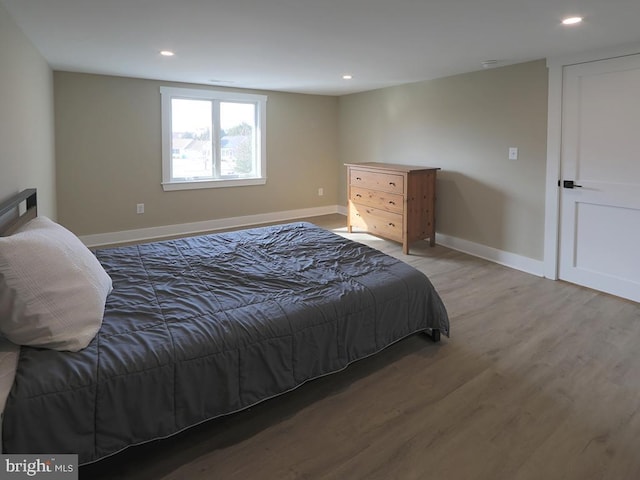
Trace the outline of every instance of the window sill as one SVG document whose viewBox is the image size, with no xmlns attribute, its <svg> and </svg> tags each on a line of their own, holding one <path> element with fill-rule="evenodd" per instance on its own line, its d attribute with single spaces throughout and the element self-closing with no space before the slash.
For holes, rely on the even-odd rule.
<svg viewBox="0 0 640 480">
<path fill-rule="evenodd" d="M 163 191 L 189 190 L 198 189 L 232 187 L 258 185 L 262 185 L 266 184 L 266 178 L 261 178 L 226 179 L 213 180 L 189 181 L 162 182 Z"/>
</svg>

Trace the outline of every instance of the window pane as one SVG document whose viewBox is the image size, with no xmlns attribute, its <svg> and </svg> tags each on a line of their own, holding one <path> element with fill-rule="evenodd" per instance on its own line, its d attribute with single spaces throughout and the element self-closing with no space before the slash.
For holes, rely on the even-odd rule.
<svg viewBox="0 0 640 480">
<path fill-rule="evenodd" d="M 208 178 L 213 177 L 212 146 L 212 102 L 207 100 L 190 100 L 173 98 L 172 103 L 172 137 L 171 141 L 172 161 L 171 177 L 175 179 Z"/>
<path fill-rule="evenodd" d="M 251 103 L 220 102 L 220 119 L 221 127 L 220 134 L 221 176 L 237 176 L 242 177 L 258 175 L 257 169 L 255 136 L 256 132 L 256 105 Z"/>
<path fill-rule="evenodd" d="M 267 97 L 263 95 L 202 89 L 191 89 L 168 87 L 160 87 L 162 120 L 162 186 L 165 191 L 266 184 L 266 146 L 265 130 Z"/>
</svg>

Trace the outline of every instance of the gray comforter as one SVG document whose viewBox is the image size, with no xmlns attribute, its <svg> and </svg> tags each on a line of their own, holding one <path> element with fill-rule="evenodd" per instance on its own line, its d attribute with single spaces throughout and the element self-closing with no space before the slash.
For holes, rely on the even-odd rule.
<svg viewBox="0 0 640 480">
<path fill-rule="evenodd" d="M 345 368 L 351 362 L 366 357 L 413 333 L 432 328 L 449 335 L 449 323 L 443 303 L 425 275 L 397 259 L 304 222 L 228 233 L 210 235 L 97 251 L 97 256 L 113 279 L 114 289 L 107 301 L 103 327 L 87 349 L 74 353 L 22 347 L 16 379 L 3 416 L 3 444 L 6 453 L 78 453 L 80 463 L 91 462 L 136 444 L 167 436 L 208 419 L 234 412 L 292 389 L 313 378 Z"/>
</svg>

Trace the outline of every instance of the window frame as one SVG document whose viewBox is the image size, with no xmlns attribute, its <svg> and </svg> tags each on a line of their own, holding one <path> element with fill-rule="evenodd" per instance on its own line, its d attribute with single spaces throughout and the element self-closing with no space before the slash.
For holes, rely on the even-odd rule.
<svg viewBox="0 0 640 480">
<path fill-rule="evenodd" d="M 266 184 L 266 109 L 267 95 L 262 95 L 227 91 L 160 86 L 161 102 L 162 169 L 162 186 L 164 191 L 258 185 Z M 257 173 L 256 177 L 236 178 L 210 178 L 198 180 L 177 180 L 172 178 L 172 102 L 173 98 L 195 100 L 208 100 L 214 102 L 214 111 L 219 109 L 219 102 L 253 103 L 256 107 L 256 161 Z M 220 153 L 219 138 L 220 125 L 214 122 L 212 134 L 212 156 Z M 212 159 L 214 164 L 220 160 Z"/>
</svg>

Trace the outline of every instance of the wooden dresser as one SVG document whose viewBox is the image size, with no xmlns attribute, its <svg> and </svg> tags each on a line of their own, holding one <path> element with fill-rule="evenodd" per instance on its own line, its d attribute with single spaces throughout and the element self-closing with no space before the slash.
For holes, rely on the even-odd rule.
<svg viewBox="0 0 640 480">
<path fill-rule="evenodd" d="M 354 228 L 361 229 L 373 234 L 402 243 L 404 255 L 409 253 L 409 244 L 416 240 L 428 238 L 431 246 L 435 246 L 435 192 L 437 168 L 369 162 L 370 163 L 346 164 L 348 171 L 348 231 L 352 232 Z"/>
</svg>

